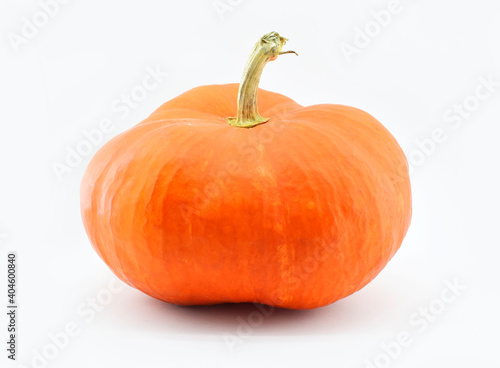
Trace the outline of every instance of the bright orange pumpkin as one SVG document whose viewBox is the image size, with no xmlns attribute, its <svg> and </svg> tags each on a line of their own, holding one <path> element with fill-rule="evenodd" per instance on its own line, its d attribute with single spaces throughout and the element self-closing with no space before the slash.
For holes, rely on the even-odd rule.
<svg viewBox="0 0 500 368">
<path fill-rule="evenodd" d="M 372 116 L 353 107 L 326 104 L 304 107 L 282 95 L 258 89 L 259 78 L 265 64 L 280 55 L 285 39 L 273 32 L 262 37 L 256 45 L 245 70 L 241 84 L 213 85 L 195 88 L 164 104 L 143 122 L 114 138 L 99 150 L 89 164 L 81 184 L 81 208 L 84 225 L 93 246 L 101 258 L 121 280 L 153 297 L 172 303 L 187 305 L 229 302 L 255 302 L 295 309 L 308 309 L 327 305 L 362 288 L 378 274 L 399 248 L 410 224 L 411 212 L 411 195 L 406 158 L 393 136 Z"/>
</svg>

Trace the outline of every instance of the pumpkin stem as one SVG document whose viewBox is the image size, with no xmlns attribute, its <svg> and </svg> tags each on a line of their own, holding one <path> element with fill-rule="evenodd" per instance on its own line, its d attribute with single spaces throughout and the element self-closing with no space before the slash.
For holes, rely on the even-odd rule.
<svg viewBox="0 0 500 368">
<path fill-rule="evenodd" d="M 281 36 L 276 32 L 270 32 L 261 37 L 255 45 L 253 50 L 246 64 L 239 87 L 237 107 L 237 117 L 225 118 L 229 124 L 237 127 L 250 128 L 263 123 L 267 122 L 270 118 L 264 118 L 258 113 L 257 104 L 257 99 L 258 87 L 261 75 L 265 65 L 270 61 L 274 60 L 280 55 L 293 53 L 299 55 L 294 51 L 286 51 L 282 52 L 281 50 L 287 39 Z"/>
</svg>

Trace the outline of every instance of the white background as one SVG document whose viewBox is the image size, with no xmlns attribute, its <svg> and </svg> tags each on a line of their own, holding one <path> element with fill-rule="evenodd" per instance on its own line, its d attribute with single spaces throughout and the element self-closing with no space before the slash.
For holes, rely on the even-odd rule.
<svg viewBox="0 0 500 368">
<path fill-rule="evenodd" d="M 0 202 L 1 280 L 0 302 L 1 367 L 185 367 L 369 367 L 500 367 L 499 235 L 500 214 L 498 162 L 500 151 L 500 3 L 495 0 L 402 0 L 397 12 L 382 26 L 373 23 L 376 14 L 389 7 L 389 0 L 312 1 L 214 0 L 185 1 L 71 0 L 45 18 L 38 1 L 0 1 L 0 125 Z M 276 310 L 249 330 L 242 327 L 256 309 L 252 304 L 183 308 L 157 301 L 128 286 L 113 294 L 106 290 L 113 275 L 90 247 L 81 222 L 79 208 L 79 183 L 89 159 L 106 140 L 140 122 L 162 103 L 197 85 L 238 82 L 247 57 L 258 37 L 274 29 L 290 40 L 285 48 L 297 51 L 300 56 L 286 55 L 266 66 L 260 87 L 289 96 L 301 104 L 336 103 L 351 105 L 371 113 L 394 134 L 412 164 L 413 221 L 402 247 L 381 274 L 363 290 L 332 305 L 312 311 Z M 18 255 L 19 350 L 17 363 L 6 359 L 6 253 L 15 250 Z M 58 178 L 53 165 L 64 164 L 69 150 L 85 143 L 84 130 L 96 129 L 104 118 L 112 121 L 112 128 L 82 161 Z M 133 110 L 116 112 L 120 99 L 142 83 L 150 68 L 166 74 Z M 353 46 L 358 29 L 371 31 L 370 41 L 349 59 L 341 47 Z M 35 33 L 16 49 L 12 42 L 14 36 L 23 37 L 24 18 L 39 22 Z M 60 336 L 69 323 L 79 331 L 54 352 L 50 335 Z M 451 302 L 447 284 L 451 281 L 466 285 Z M 97 297 L 107 305 L 97 302 L 100 310 L 92 316 L 88 302 Z M 398 348 L 393 343 L 404 332 L 411 343 Z M 458 121 L 454 109 L 465 103 L 469 111 Z M 480 78 L 497 82 L 488 94 Z M 431 144 L 429 140 L 440 133 L 445 136 Z M 236 344 L 227 344 L 230 336 L 239 338 Z M 421 315 L 430 308 L 429 322 Z M 38 354 L 49 355 L 44 363 Z M 383 348 L 392 348 L 391 357 Z"/>
</svg>

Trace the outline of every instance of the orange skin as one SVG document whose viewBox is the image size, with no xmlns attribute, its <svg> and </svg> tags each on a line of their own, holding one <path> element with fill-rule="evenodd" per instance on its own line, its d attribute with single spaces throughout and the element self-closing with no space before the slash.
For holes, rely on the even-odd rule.
<svg viewBox="0 0 500 368">
<path fill-rule="evenodd" d="M 100 149 L 89 164 L 81 185 L 81 206 L 84 225 L 94 249 L 121 280 L 151 296 L 174 304 L 195 305 L 229 302 L 256 302 L 293 309 L 307 309 L 325 306 L 362 288 L 379 273 L 399 248 L 410 224 L 411 212 L 411 195 L 406 158 L 393 136 L 371 115 L 351 107 L 328 104 L 304 107 L 282 95 L 259 89 L 258 107 L 262 116 L 270 118 L 269 122 L 247 129 L 229 125 L 224 118 L 236 115 L 238 84 L 197 87 L 164 104 L 143 122 L 114 138 Z"/>
</svg>

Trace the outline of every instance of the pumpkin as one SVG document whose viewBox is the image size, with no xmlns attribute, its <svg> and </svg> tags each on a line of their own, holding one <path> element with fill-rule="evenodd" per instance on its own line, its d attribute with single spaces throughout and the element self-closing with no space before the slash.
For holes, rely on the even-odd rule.
<svg viewBox="0 0 500 368">
<path fill-rule="evenodd" d="M 326 104 L 304 107 L 283 95 L 259 89 L 258 84 L 265 64 L 281 55 L 286 39 L 272 31 L 258 40 L 248 61 L 240 84 L 212 85 L 197 87 L 165 103 L 142 122 L 112 139 L 97 152 L 88 165 L 81 184 L 81 209 L 84 227 L 96 252 L 117 276 L 126 283 L 157 299 L 181 305 L 252 302 L 293 309 L 310 309 L 327 305 L 360 290 L 379 273 L 399 248 L 410 224 L 411 200 L 407 161 L 395 138 L 371 115 L 354 107 Z"/>
</svg>

